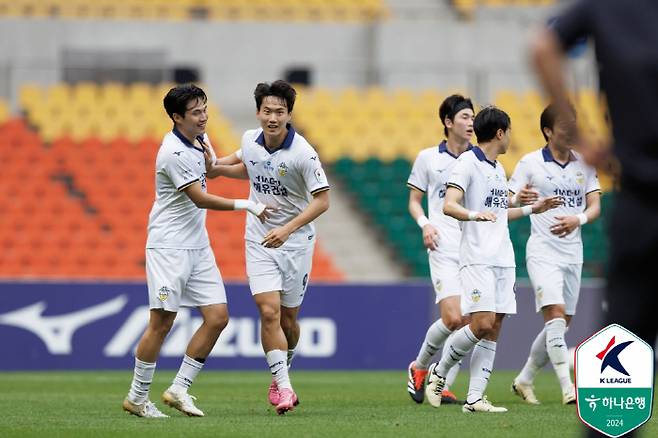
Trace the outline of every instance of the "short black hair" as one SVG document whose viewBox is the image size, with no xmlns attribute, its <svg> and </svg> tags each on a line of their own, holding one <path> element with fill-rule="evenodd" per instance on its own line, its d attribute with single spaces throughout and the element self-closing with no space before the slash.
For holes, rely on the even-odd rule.
<svg viewBox="0 0 658 438">
<path fill-rule="evenodd" d="M 182 84 L 170 89 L 164 98 L 164 108 L 169 116 L 173 121 L 173 114 L 178 114 L 184 117 L 187 110 L 187 104 L 191 101 L 200 99 L 203 103 L 207 103 L 207 97 L 204 91 L 200 88 L 193 84 Z"/>
<path fill-rule="evenodd" d="M 556 120 L 558 116 L 558 109 L 556 104 L 551 103 L 544 109 L 540 117 L 540 129 L 543 136 L 546 141 L 549 140 L 547 136 L 544 132 L 544 128 L 549 128 L 553 131 Z M 575 118 L 576 115 L 576 111 L 573 105 L 570 102 L 568 105 L 570 111 Z"/>
<path fill-rule="evenodd" d="M 256 101 L 257 110 L 260 110 L 263 99 L 268 96 L 274 96 L 283 100 L 286 104 L 288 112 L 292 112 L 297 94 L 294 88 L 287 82 L 283 80 L 277 80 L 272 83 L 259 83 L 254 92 L 255 101 Z"/>
<path fill-rule="evenodd" d="M 445 126 L 445 119 L 447 118 L 454 122 L 454 116 L 460 111 L 466 108 L 469 108 L 474 111 L 474 108 L 471 99 L 458 94 L 453 94 L 445 99 L 441 104 L 439 108 L 439 114 L 441 121 L 444 125 L 444 133 L 447 138 L 449 132 Z"/>
<path fill-rule="evenodd" d="M 502 110 L 493 106 L 489 106 L 479 111 L 474 120 L 474 130 L 479 144 L 494 139 L 499 129 L 506 131 L 511 127 L 511 120 L 508 114 Z"/>
</svg>

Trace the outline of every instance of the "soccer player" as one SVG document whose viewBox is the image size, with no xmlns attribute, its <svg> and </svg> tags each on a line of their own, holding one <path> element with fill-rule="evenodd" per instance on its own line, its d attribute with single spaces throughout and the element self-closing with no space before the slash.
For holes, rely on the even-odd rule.
<svg viewBox="0 0 658 438">
<path fill-rule="evenodd" d="M 516 303 L 514 290 L 515 274 L 515 264 L 512 244 L 509 236 L 508 221 L 533 213 L 540 213 L 560 203 L 559 197 L 545 198 L 537 201 L 531 206 L 508 209 L 508 189 L 505 171 L 496 158 L 508 149 L 510 139 L 511 123 L 509 116 L 503 111 L 492 106 L 480 111 L 474 121 L 474 129 L 479 145 L 459 157 L 450 176 L 444 204 L 444 214 L 463 222 L 460 249 L 460 275 L 462 283 L 461 303 L 463 312 L 471 315 L 471 322 L 456 332 L 448 353 L 443 355 L 439 363 L 430 365 L 426 396 L 433 407 L 440 407 L 446 372 L 472 349 L 470 382 L 466 402 L 462 408 L 462 412 L 507 412 L 506 408 L 494 406 L 487 399 L 484 392 L 493 367 L 497 341 L 504 316 L 516 313 Z"/>
<path fill-rule="evenodd" d="M 203 143 L 209 141 L 205 132 L 207 120 L 207 97 L 203 90 L 193 85 L 182 85 L 171 89 L 164 98 L 164 108 L 174 124 L 173 130 L 165 135 L 157 155 L 155 176 L 156 196 L 149 218 L 148 235 L 146 246 L 146 267 L 150 312 L 149 323 L 137 346 L 133 379 L 128 395 L 123 403 L 123 410 L 138 416 L 155 418 L 166 417 L 149 399 L 149 391 L 161 347 L 174 322 L 179 306 L 197 307 L 204 321 L 191 338 L 180 368 L 171 385 L 162 395 L 163 402 L 190 416 L 204 416 L 203 412 L 194 405 L 194 397 L 187 392 L 228 321 L 225 289 L 211 249 L 205 225 L 206 209 L 221 210 L 247 210 L 260 221 L 265 220 L 269 213 L 265 206 L 249 200 L 230 200 L 207 193 Z"/>
<path fill-rule="evenodd" d="M 317 153 L 304 137 L 296 132 L 290 122 L 297 92 L 286 81 L 278 80 L 270 84 L 261 82 L 256 88 L 254 94 L 260 128 L 244 132 L 239 152 L 209 163 L 209 176 L 214 177 L 219 175 L 248 178 L 250 182 L 250 200 L 276 208 L 266 224 L 247 218 L 245 235 L 247 273 L 252 294 L 260 314 L 262 344 L 273 379 L 267 396 L 279 415 L 284 414 L 299 403 L 291 384 L 288 371 L 300 333 L 297 317 L 308 285 L 315 240 L 314 220 L 329 208 L 329 185 Z"/>
<path fill-rule="evenodd" d="M 442 212 L 448 178 L 459 156 L 471 148 L 470 142 L 473 132 L 474 109 L 471 100 L 460 95 L 451 95 L 442 102 L 439 109 L 439 115 L 444 126 L 444 132 L 446 139 L 437 146 L 422 150 L 417 156 L 407 183 L 410 189 L 409 202 L 409 212 L 422 230 L 423 242 L 428 251 L 431 280 L 436 294 L 436 302 L 439 306 L 440 318 L 429 327 L 415 361 L 411 362 L 408 368 L 408 391 L 415 402 L 422 403 L 424 399 L 426 378 L 432 357 L 443 346 L 444 353 L 449 351 L 447 340 L 452 332 L 463 325 L 460 304 L 461 286 L 459 276 L 459 243 L 461 236 L 461 231 L 458 221 Z M 442 395 L 445 403 L 457 399 L 448 389 L 455 379 L 459 369 L 458 363 L 449 371 Z M 427 192 L 429 219 L 425 216 L 421 200 Z"/>
<path fill-rule="evenodd" d="M 526 198 L 525 202 L 534 202 L 538 196 L 559 196 L 564 204 L 553 211 L 531 216 L 531 233 L 527 243 L 526 256 L 527 269 L 535 294 L 537 311 L 542 311 L 545 325 L 533 342 L 527 362 L 512 384 L 512 391 L 531 404 L 539 404 L 532 385 L 536 373 L 550 360 L 562 389 L 562 400 L 564 404 L 572 404 L 576 402 L 575 392 L 570 374 L 565 336 L 566 329 L 575 313 L 580 289 L 583 255 L 580 227 L 598 218 L 600 211 L 600 188 L 595 169 L 584 163 L 581 156 L 570 149 L 576 122 L 576 113 L 572 106 L 569 115 L 558 115 L 556 105 L 549 105 L 541 114 L 540 127 L 547 144 L 543 148 L 525 155 L 518 163 L 509 183 L 511 194 L 519 193 L 522 188 L 527 186 L 535 190 L 535 196 Z"/>
</svg>

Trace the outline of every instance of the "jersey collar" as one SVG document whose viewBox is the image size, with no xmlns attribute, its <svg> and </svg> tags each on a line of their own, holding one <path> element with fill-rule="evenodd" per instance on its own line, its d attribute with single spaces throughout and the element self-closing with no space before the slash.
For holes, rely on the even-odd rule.
<svg viewBox="0 0 658 438">
<path fill-rule="evenodd" d="M 203 149 L 198 147 L 193 144 L 174 126 L 173 130 L 172 131 L 179 139 L 184 145 L 190 148 L 192 148 L 198 151 L 203 153 L 204 151 Z M 203 137 L 200 136 L 196 138 L 201 142 L 203 141 Z"/>
<path fill-rule="evenodd" d="M 256 142 L 262 146 L 271 154 L 275 152 L 280 149 L 286 149 L 290 147 L 293 141 L 294 137 L 296 133 L 294 129 L 290 123 L 285 125 L 288 131 L 286 136 L 279 149 L 274 150 L 270 150 L 265 142 L 264 132 L 261 132 L 259 136 L 257 137 Z"/>
<path fill-rule="evenodd" d="M 497 163 L 497 161 L 493 161 L 493 162 L 487 159 L 484 153 L 478 146 L 474 146 L 472 149 L 473 152 L 478 159 L 479 161 L 483 161 L 489 164 L 495 168 Z"/>
<path fill-rule="evenodd" d="M 546 145 L 542 150 L 542 154 L 544 162 L 553 162 L 559 166 L 563 169 L 571 162 L 577 160 L 576 156 L 574 155 L 573 151 L 569 151 L 569 157 L 566 163 L 562 164 L 555 160 L 549 147 Z"/>
<path fill-rule="evenodd" d="M 446 153 L 457 160 L 458 157 L 448 150 L 446 140 L 444 140 L 438 145 L 439 153 Z M 469 143 L 468 148 L 464 151 L 470 151 L 473 147 L 473 145 Z"/>
</svg>

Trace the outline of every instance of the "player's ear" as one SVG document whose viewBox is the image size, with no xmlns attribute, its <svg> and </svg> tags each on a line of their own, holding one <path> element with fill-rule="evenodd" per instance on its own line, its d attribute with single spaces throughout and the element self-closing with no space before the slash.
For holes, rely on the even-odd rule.
<svg viewBox="0 0 658 438">
<path fill-rule="evenodd" d="M 184 117 L 177 113 L 173 113 L 172 116 L 174 122 L 177 123 L 181 123 L 184 119 Z"/>
<path fill-rule="evenodd" d="M 543 132 L 546 137 L 546 138 L 550 138 L 552 134 L 552 130 L 550 128 L 546 127 L 544 127 L 543 130 Z"/>
<path fill-rule="evenodd" d="M 453 122 L 450 118 L 446 116 L 444 120 L 443 121 L 444 126 L 447 128 L 452 128 L 453 124 Z"/>
</svg>

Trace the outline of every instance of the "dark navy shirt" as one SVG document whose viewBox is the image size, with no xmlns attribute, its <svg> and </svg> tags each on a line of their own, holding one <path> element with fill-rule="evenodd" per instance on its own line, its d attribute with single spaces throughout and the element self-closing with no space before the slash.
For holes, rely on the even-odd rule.
<svg viewBox="0 0 658 438">
<path fill-rule="evenodd" d="M 615 142 L 615 152 L 623 167 L 622 185 L 658 189 L 658 0 L 579 0 L 559 17 L 553 27 L 565 51 L 583 37 L 591 37 L 595 44 L 596 56 L 599 64 L 601 89 L 607 97 Z"/>
</svg>

